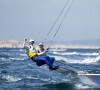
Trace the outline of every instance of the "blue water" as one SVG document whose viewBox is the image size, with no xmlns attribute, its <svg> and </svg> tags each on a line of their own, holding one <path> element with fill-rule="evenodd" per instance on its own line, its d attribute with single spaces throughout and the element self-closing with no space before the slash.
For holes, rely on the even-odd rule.
<svg viewBox="0 0 100 90">
<path fill-rule="evenodd" d="M 36 66 L 36 65 L 33 61 L 29 59 L 22 49 L 11 49 L 4 48 L 0 49 L 0 90 L 100 90 L 100 88 L 95 87 L 93 86 L 87 85 L 82 82 L 78 78 L 73 81 L 72 80 L 69 75 L 64 75 L 55 71 L 50 71 L 48 70 L 48 66 L 46 65 L 40 67 Z M 89 72 L 90 73 L 95 73 L 100 74 L 100 58 L 98 54 L 98 50 L 96 49 L 61 49 L 57 50 L 55 49 L 51 49 L 48 54 L 50 56 L 54 56 L 56 59 L 55 65 L 59 65 L 64 66 L 64 65 L 60 63 L 62 62 L 65 64 L 71 65 L 74 67 L 79 69 L 80 70 L 84 70 Z M 75 76 L 72 77 L 75 78 Z"/>
</svg>

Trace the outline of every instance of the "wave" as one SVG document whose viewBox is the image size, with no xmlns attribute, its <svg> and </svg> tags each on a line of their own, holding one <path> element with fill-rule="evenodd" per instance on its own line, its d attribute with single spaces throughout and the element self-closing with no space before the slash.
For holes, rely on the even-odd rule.
<svg viewBox="0 0 100 90">
<path fill-rule="evenodd" d="M 9 82 L 15 82 L 21 80 L 21 78 L 17 78 L 13 76 L 7 75 L 8 76 L 4 75 L 2 78 L 2 79 L 6 79 L 8 83 Z"/>
<path fill-rule="evenodd" d="M 21 56 L 27 56 L 27 54 L 18 54 Z"/>
<path fill-rule="evenodd" d="M 68 55 L 79 54 L 75 52 L 69 53 L 65 53 L 53 52 L 53 54 L 64 55 Z"/>
<path fill-rule="evenodd" d="M 55 56 L 55 57 L 57 61 L 62 60 L 68 63 L 75 63 L 86 64 L 90 64 L 95 63 L 99 61 L 100 61 L 100 56 L 99 56 L 95 58 L 92 58 L 88 57 L 90 58 L 85 58 L 82 60 L 70 60 L 66 58 L 62 57 Z"/>
<path fill-rule="evenodd" d="M 52 83 L 43 85 L 44 88 L 45 86 L 48 90 L 50 87 L 50 90 L 76 90 L 74 84 L 73 84 L 69 82 L 61 82 L 57 83 Z M 80 90 L 79 88 L 78 90 Z"/>
<path fill-rule="evenodd" d="M 6 74 L 8 72 L 5 70 L 0 70 L 0 74 Z"/>
<path fill-rule="evenodd" d="M 9 58 L 9 60 L 26 60 L 23 58 Z"/>
<path fill-rule="evenodd" d="M 53 54 L 62 55 L 84 55 L 93 56 L 91 55 L 96 56 L 100 54 L 96 53 L 77 53 L 77 52 L 65 53 L 53 52 Z"/>
<path fill-rule="evenodd" d="M 46 82 L 54 83 L 63 82 L 68 82 L 70 80 L 67 76 L 67 78 L 64 77 L 60 79 L 59 77 L 59 80 L 57 74 L 56 77 L 51 76 L 53 77 L 52 78 L 48 77 L 47 78 L 45 77 L 40 77 L 39 75 L 36 77 L 28 76 L 25 78 L 29 79 L 40 80 Z"/>
<path fill-rule="evenodd" d="M 9 58 L 9 56 L 4 54 L 2 54 L 1 53 L 0 58 Z"/>
<path fill-rule="evenodd" d="M 0 60 L 4 60 L 3 61 L 7 59 L 5 58 L 0 58 Z"/>
<path fill-rule="evenodd" d="M 67 49 L 50 49 L 50 51 L 67 51 Z"/>
<path fill-rule="evenodd" d="M 46 79 L 37 77 L 32 77 L 30 76 L 25 78 L 30 79 L 32 79 L 39 80 L 47 82 L 51 82 L 55 83 L 57 81 L 53 80 L 49 79 L 51 78 Z"/>
<path fill-rule="evenodd" d="M 10 50 L 8 51 L 12 51 L 15 52 L 20 50 Z"/>
<path fill-rule="evenodd" d="M 79 84 L 75 84 L 75 86 L 78 90 L 83 89 L 81 90 L 88 89 L 92 89 L 93 87 L 86 85 Z"/>
<path fill-rule="evenodd" d="M 24 49 L 20 49 L 21 52 L 24 52 Z"/>
</svg>

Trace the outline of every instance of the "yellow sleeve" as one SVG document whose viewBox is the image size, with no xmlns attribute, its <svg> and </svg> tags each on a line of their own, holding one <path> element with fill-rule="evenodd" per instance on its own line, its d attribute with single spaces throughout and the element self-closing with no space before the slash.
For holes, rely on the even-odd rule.
<svg viewBox="0 0 100 90">
<path fill-rule="evenodd" d="M 26 54 L 26 49 L 24 49 L 24 50 Z"/>
</svg>

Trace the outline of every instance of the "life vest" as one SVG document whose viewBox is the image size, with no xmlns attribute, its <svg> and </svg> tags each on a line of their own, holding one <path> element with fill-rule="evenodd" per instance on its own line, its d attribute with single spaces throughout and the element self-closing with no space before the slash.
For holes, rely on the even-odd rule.
<svg viewBox="0 0 100 90">
<path fill-rule="evenodd" d="M 45 51 L 44 47 L 43 50 L 39 49 L 38 48 L 38 53 L 41 53 Z"/>
<path fill-rule="evenodd" d="M 36 48 L 36 49 L 38 52 L 39 53 L 44 52 L 45 48 L 44 50 L 44 47 L 42 51 L 38 45 Z"/>
<path fill-rule="evenodd" d="M 25 48 L 25 51 L 27 54 L 29 58 L 31 58 L 39 54 L 37 54 L 37 53 L 30 50 L 26 50 Z"/>
<path fill-rule="evenodd" d="M 39 45 L 38 47 L 37 45 L 36 50 L 40 49 Z"/>
</svg>

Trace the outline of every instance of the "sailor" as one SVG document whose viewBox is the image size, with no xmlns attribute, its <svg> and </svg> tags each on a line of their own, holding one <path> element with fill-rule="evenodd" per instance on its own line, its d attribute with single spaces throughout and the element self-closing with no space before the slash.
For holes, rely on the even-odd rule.
<svg viewBox="0 0 100 90">
<path fill-rule="evenodd" d="M 38 53 L 38 55 L 40 55 L 45 56 L 49 49 L 50 48 L 45 49 L 44 46 L 43 42 L 42 44 L 41 42 L 38 47 L 36 49 Z"/>
<path fill-rule="evenodd" d="M 29 40 L 29 46 L 26 45 L 26 43 L 27 39 L 24 39 L 23 48 L 24 48 L 26 53 L 29 57 L 30 58 L 35 62 L 37 62 L 35 63 L 39 66 L 43 66 L 41 65 L 47 64 L 49 67 L 49 69 L 54 70 L 58 69 L 58 66 L 53 66 L 53 63 L 55 59 L 54 57 L 53 60 L 54 58 L 53 62 L 49 56 L 44 56 L 38 55 L 38 54 L 34 46 L 34 40 L 30 39 L 32 40 Z"/>
<path fill-rule="evenodd" d="M 49 50 L 49 48 L 45 49 L 44 46 L 43 42 L 42 44 L 41 42 L 37 48 L 38 56 L 43 56 L 41 57 L 45 56 L 46 56 L 46 55 Z M 46 58 L 53 64 L 55 60 L 55 59 L 56 58 L 52 57 L 47 56 Z"/>
</svg>

